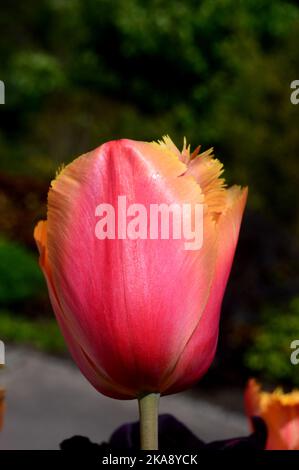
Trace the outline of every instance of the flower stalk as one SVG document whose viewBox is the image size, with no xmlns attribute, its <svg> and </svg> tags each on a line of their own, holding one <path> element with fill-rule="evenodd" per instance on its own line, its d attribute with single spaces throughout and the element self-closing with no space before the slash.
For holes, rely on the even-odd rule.
<svg viewBox="0 0 299 470">
<path fill-rule="evenodd" d="M 140 440 L 141 450 L 158 450 L 158 412 L 160 393 L 149 393 L 141 396 L 138 400 L 139 407 L 140 427 Z"/>
</svg>

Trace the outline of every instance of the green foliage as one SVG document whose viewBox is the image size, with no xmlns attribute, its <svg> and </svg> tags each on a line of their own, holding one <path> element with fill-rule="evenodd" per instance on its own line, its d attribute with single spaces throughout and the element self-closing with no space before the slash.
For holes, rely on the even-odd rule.
<svg viewBox="0 0 299 470">
<path fill-rule="evenodd" d="M 0 306 L 8 305 L 12 303 L 19 303 L 23 301 L 39 294 L 40 290 L 44 290 L 44 282 L 43 277 L 37 263 L 37 256 L 31 255 L 33 254 L 17 244 L 0 238 Z"/>
<path fill-rule="evenodd" d="M 277 307 L 267 308 L 264 313 L 261 322 L 262 326 L 258 330 L 256 335 L 253 339 L 253 344 L 246 353 L 245 358 L 245 363 L 252 372 L 260 374 L 264 378 L 276 383 L 286 382 L 292 385 L 299 386 L 299 366 L 293 365 L 290 361 L 290 356 L 293 350 L 289 347 L 293 340 L 299 339 L 299 296 L 291 301 L 288 307 L 285 311 Z"/>
<path fill-rule="evenodd" d="M 0 310 L 0 324 L 1 340 L 8 342 L 33 346 L 39 350 L 51 353 L 61 353 L 65 352 L 65 344 L 55 319 L 39 320 L 32 321 L 18 315 L 14 315 L 13 313 Z"/>
<path fill-rule="evenodd" d="M 65 84 L 65 78 L 59 62 L 56 58 L 48 54 L 42 52 L 28 51 L 21 51 L 20 53 L 16 53 L 12 58 L 9 71 L 10 75 L 8 79 L 10 86 L 10 91 L 11 97 L 10 104 L 14 103 L 17 105 L 22 104 L 22 106 L 30 107 L 35 106 L 39 103 L 41 99 L 57 90 L 61 90 Z"/>
</svg>

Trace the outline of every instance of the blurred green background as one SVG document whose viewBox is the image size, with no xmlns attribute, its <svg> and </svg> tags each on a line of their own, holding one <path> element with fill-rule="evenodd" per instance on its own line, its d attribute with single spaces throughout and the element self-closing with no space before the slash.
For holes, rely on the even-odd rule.
<svg viewBox="0 0 299 470">
<path fill-rule="evenodd" d="M 155 0 L 2 0 L 0 10 L 0 78 L 6 84 L 6 104 L 0 107 L 0 339 L 20 343 L 28 343 L 46 351 L 63 354 L 64 345 L 53 318 L 44 282 L 37 264 L 37 255 L 31 234 L 36 221 L 45 216 L 47 188 L 58 166 L 108 140 L 123 137 L 142 140 L 155 140 L 168 133 L 180 147 L 185 135 L 194 147 L 201 143 L 204 149 L 212 145 L 226 168 L 227 181 L 250 186 L 249 199 L 233 270 L 224 301 L 220 340 L 216 361 L 206 380 L 242 383 L 248 375 L 259 375 L 270 382 L 299 386 L 299 368 L 290 364 L 290 342 L 299 337 L 299 204 L 298 129 L 299 107 L 290 103 L 290 83 L 299 77 L 298 35 L 299 31 L 299 8 L 295 2 L 276 0 L 189 0 L 168 2 Z"/>
</svg>

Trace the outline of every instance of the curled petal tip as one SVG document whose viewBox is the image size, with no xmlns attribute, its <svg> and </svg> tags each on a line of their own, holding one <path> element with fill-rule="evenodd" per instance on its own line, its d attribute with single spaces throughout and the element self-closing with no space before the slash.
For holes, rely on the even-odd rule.
<svg viewBox="0 0 299 470">
<path fill-rule="evenodd" d="M 33 235 L 37 245 L 40 255 L 43 253 L 46 247 L 47 239 L 47 221 L 41 220 L 35 226 Z"/>
</svg>

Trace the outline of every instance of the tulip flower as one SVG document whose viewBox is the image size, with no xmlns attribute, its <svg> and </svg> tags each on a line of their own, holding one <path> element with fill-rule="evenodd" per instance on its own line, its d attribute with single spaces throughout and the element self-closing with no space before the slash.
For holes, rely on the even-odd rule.
<svg viewBox="0 0 299 470">
<path fill-rule="evenodd" d="M 48 196 L 47 221 L 39 221 L 34 233 L 40 254 L 40 265 L 46 279 L 54 312 L 71 353 L 82 372 L 96 389 L 107 396 L 119 399 L 139 399 L 141 413 L 148 417 L 152 408 L 157 407 L 158 396 L 177 392 L 186 389 L 199 380 L 209 367 L 215 354 L 221 304 L 232 263 L 248 190 L 235 186 L 227 188 L 221 175 L 223 171 L 222 164 L 212 155 L 212 149 L 199 154 L 199 147 L 192 154 L 185 142 L 181 153 L 167 136 L 158 143 L 139 142 L 125 139 L 106 143 L 94 150 L 76 159 L 61 171 L 51 185 Z M 152 205 L 189 207 L 189 222 L 194 227 L 199 216 L 195 209 L 202 207 L 203 244 L 197 249 L 186 249 L 186 240 L 181 237 L 158 238 L 147 236 L 149 227 L 138 228 L 136 218 L 131 227 L 125 227 L 128 221 L 120 212 L 119 203 L 127 205 L 131 217 L 143 208 L 149 211 Z M 157 421 L 152 417 L 144 421 L 150 426 Z M 126 228 L 131 229 L 131 237 L 127 236 Z M 103 207 L 108 214 L 105 220 Z M 147 433 L 142 426 L 141 434 Z"/>
<path fill-rule="evenodd" d="M 253 416 L 258 416 L 262 418 L 266 424 L 268 432 L 268 436 L 266 446 L 266 450 L 299 450 L 299 390 L 295 390 L 289 393 L 284 393 L 280 388 L 271 393 L 267 392 L 261 390 L 261 386 L 252 378 L 247 385 L 245 393 L 245 406 L 246 412 L 249 418 Z"/>
</svg>

